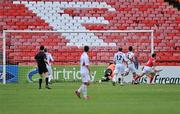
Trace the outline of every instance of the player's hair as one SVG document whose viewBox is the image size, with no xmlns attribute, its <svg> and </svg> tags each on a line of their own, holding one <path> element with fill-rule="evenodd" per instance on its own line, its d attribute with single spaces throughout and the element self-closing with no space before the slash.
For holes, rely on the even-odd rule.
<svg viewBox="0 0 180 114">
<path fill-rule="evenodd" d="M 131 47 L 130 45 L 128 49 L 130 50 L 128 51 L 130 51 L 134 50 L 133 49 L 132 45 Z"/>
<path fill-rule="evenodd" d="M 44 52 L 47 52 L 48 51 L 46 47 L 44 50 Z"/>
<path fill-rule="evenodd" d="M 113 62 L 109 62 L 109 65 L 113 64 Z"/>
<path fill-rule="evenodd" d="M 153 52 L 152 57 L 155 57 L 156 55 L 156 53 L 154 53 Z"/>
<path fill-rule="evenodd" d="M 122 48 L 119 48 L 118 51 L 122 51 Z"/>
<path fill-rule="evenodd" d="M 87 52 L 89 51 L 89 46 L 84 46 L 84 51 Z"/>
<path fill-rule="evenodd" d="M 44 50 L 44 46 L 42 44 L 40 47 L 40 50 Z"/>
</svg>

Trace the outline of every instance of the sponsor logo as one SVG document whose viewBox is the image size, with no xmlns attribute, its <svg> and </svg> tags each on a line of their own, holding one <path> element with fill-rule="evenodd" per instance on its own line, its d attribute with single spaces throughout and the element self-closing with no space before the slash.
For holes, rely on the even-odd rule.
<svg viewBox="0 0 180 114">
<path fill-rule="evenodd" d="M 158 74 L 158 75 L 155 76 L 153 80 L 153 83 L 160 84 L 180 84 L 180 76 L 165 76 L 167 77 L 163 76 L 162 76 Z M 148 78 L 147 77 L 143 77 L 138 81 L 141 83 L 148 83 Z"/>
<path fill-rule="evenodd" d="M 33 79 L 33 75 L 34 77 L 37 73 L 38 75 L 38 68 L 32 70 L 28 73 L 27 77 L 29 82 L 32 82 L 38 80 L 38 78 Z"/>
<path fill-rule="evenodd" d="M 53 70 L 53 80 L 58 80 L 56 81 L 64 80 L 69 81 L 67 80 L 72 81 L 77 81 L 81 80 L 81 76 L 80 71 L 79 71 L 75 68 L 73 68 L 69 70 L 65 69 L 67 68 L 60 69 L 62 70 L 57 70 L 55 67 Z M 38 69 L 36 68 L 37 69 L 33 69 L 30 71 L 29 72 L 27 76 L 29 82 L 33 82 L 38 80 L 39 78 L 39 77 L 35 75 L 38 75 Z M 97 73 L 98 72 L 94 71 L 91 76 L 91 81 L 94 81 Z"/>
<path fill-rule="evenodd" d="M 7 67 L 6 65 L 6 81 L 7 83 L 12 82 L 17 82 L 18 78 L 18 66 L 14 65 L 10 66 L 12 65 L 8 65 Z M 0 82 L 3 82 L 3 75 L 2 77 L 3 73 L 2 74 L 3 70 L 2 72 L 2 66 L 0 66 Z"/>
</svg>

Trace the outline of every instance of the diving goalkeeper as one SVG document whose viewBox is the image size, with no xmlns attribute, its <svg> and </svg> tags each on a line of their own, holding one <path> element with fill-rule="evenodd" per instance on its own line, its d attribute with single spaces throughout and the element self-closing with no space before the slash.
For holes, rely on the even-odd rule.
<svg viewBox="0 0 180 114">
<path fill-rule="evenodd" d="M 113 63 L 109 63 L 109 65 L 106 70 L 104 75 L 105 76 L 101 78 L 103 79 L 99 80 L 99 83 L 103 82 L 107 82 L 113 78 L 114 76 L 115 64 Z"/>
</svg>

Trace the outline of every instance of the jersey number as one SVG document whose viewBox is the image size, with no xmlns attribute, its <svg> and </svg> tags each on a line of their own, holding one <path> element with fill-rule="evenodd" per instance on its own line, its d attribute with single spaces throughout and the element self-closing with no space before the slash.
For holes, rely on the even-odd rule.
<svg viewBox="0 0 180 114">
<path fill-rule="evenodd" d="M 120 54 L 118 57 L 117 55 L 117 60 L 119 60 L 120 61 L 122 57 Z"/>
</svg>

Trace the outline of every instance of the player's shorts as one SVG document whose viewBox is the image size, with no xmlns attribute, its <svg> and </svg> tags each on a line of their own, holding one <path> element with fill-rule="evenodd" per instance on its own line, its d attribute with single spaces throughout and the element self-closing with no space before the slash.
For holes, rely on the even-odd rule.
<svg viewBox="0 0 180 114">
<path fill-rule="evenodd" d="M 53 73 L 51 65 L 48 65 L 46 66 L 48 70 L 48 75 L 52 75 Z"/>
<path fill-rule="evenodd" d="M 124 71 L 128 72 L 132 72 L 132 73 L 136 72 L 136 69 L 134 64 L 128 64 L 128 66 L 126 70 Z"/>
<path fill-rule="evenodd" d="M 107 77 L 112 75 L 113 71 L 111 69 L 107 69 L 105 72 L 104 78 L 105 77 Z"/>
<path fill-rule="evenodd" d="M 38 64 L 38 70 L 39 74 L 47 73 L 48 71 L 47 66 L 46 68 L 46 64 Z"/>
<path fill-rule="evenodd" d="M 88 72 L 81 72 L 82 80 L 83 84 L 85 82 L 90 82 L 90 77 Z"/>
<path fill-rule="evenodd" d="M 114 73 L 117 74 L 123 74 L 125 71 L 125 65 L 123 64 L 117 64 L 115 65 L 115 69 Z"/>
<path fill-rule="evenodd" d="M 142 72 L 146 74 L 153 72 L 152 71 L 152 67 L 144 66 L 144 67 Z"/>
</svg>

